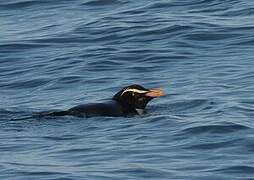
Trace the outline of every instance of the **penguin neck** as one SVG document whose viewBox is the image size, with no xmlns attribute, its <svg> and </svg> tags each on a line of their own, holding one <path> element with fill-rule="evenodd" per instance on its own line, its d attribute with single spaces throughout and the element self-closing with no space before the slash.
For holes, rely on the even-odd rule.
<svg viewBox="0 0 254 180">
<path fill-rule="evenodd" d="M 115 100 L 113 101 L 115 101 L 120 105 L 122 110 L 125 115 L 134 114 L 139 114 L 139 112 L 129 104 L 125 102 L 120 100 L 121 101 Z"/>
<path fill-rule="evenodd" d="M 144 113 L 144 109 L 139 109 L 137 108 L 135 109 L 138 115 L 143 115 Z"/>
</svg>

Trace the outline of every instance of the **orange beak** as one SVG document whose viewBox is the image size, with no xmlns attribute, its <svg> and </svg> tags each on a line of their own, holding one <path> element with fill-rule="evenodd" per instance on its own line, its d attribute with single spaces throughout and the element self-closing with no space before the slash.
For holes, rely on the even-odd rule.
<svg viewBox="0 0 254 180">
<path fill-rule="evenodd" d="M 160 97 L 164 95 L 164 94 L 163 90 L 159 89 L 150 89 L 149 92 L 148 92 L 145 94 L 146 96 L 155 98 L 156 97 Z"/>
</svg>

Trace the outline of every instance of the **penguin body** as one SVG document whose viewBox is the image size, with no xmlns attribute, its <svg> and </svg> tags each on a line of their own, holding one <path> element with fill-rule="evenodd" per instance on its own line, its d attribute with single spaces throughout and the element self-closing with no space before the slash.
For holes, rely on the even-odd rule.
<svg viewBox="0 0 254 180">
<path fill-rule="evenodd" d="M 147 89 L 139 85 L 132 85 L 124 88 L 114 95 L 111 101 L 99 103 L 92 103 L 79 105 L 71 108 L 65 111 L 58 111 L 54 112 L 44 113 L 44 115 L 49 116 L 63 116 L 67 115 L 81 117 L 104 116 L 110 116 L 114 117 L 121 116 L 128 116 L 135 115 L 139 114 L 139 115 L 143 114 L 145 108 L 149 101 L 153 99 L 154 98 L 159 97 L 163 95 L 163 91 L 160 89 Z"/>
<path fill-rule="evenodd" d="M 70 113 L 70 115 L 75 115 L 88 117 L 95 116 L 124 116 L 124 113 L 121 105 L 117 102 L 112 100 L 113 101 L 110 101 L 102 103 L 95 103 L 79 105 L 72 108 L 68 110 Z"/>
</svg>

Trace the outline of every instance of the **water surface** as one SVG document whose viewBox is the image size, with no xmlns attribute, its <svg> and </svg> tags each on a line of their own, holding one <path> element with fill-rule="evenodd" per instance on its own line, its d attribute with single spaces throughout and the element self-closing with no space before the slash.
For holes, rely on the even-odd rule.
<svg viewBox="0 0 254 180">
<path fill-rule="evenodd" d="M 254 2 L 250 0 L 193 0 L 184 2 L 179 0 L 159 1 L 142 0 L 138 1 L 122 0 L 57 0 L 10 0 L 0 2 L 0 158 L 0 179 L 122 179 L 252 179 L 254 175 L 254 135 L 253 130 L 254 100 L 253 96 L 254 92 Z M 86 118 L 65 117 L 38 119 L 30 117 L 35 112 L 56 109 L 66 109 L 79 104 L 90 102 L 98 102 L 109 98 L 120 89 L 128 84 L 141 84 L 148 88 L 161 87 L 167 93 L 164 97 L 152 101 L 148 106 L 146 115 L 139 117 L 119 118 L 102 117 Z"/>
</svg>

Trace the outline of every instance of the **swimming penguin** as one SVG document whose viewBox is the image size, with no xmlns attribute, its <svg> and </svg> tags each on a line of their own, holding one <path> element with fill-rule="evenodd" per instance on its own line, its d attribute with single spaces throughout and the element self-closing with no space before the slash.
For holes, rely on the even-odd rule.
<svg viewBox="0 0 254 180">
<path fill-rule="evenodd" d="M 45 114 L 43 115 L 50 116 L 64 116 L 66 115 L 82 117 L 103 116 L 121 116 L 140 115 L 144 113 L 144 110 L 149 101 L 153 99 L 154 98 L 159 97 L 163 95 L 163 91 L 160 89 L 147 89 L 139 85 L 134 84 L 136 85 L 132 85 L 125 87 L 114 95 L 111 101 L 107 102 L 99 103 L 85 104 L 76 106 L 65 111 L 51 112 Z"/>
</svg>

